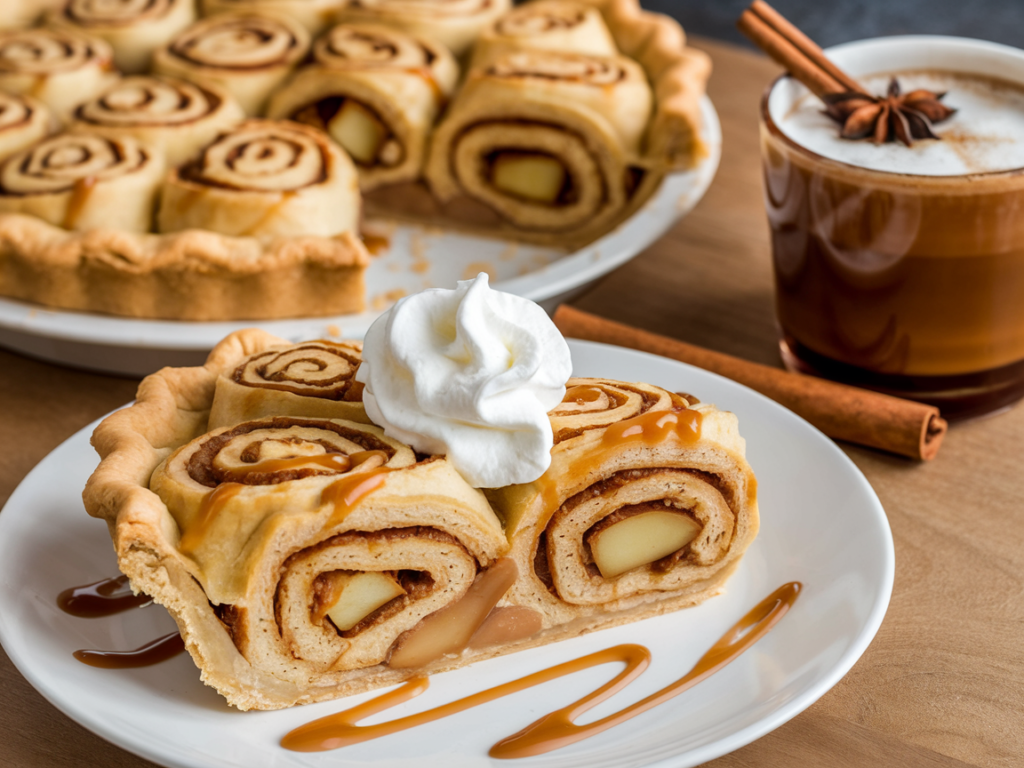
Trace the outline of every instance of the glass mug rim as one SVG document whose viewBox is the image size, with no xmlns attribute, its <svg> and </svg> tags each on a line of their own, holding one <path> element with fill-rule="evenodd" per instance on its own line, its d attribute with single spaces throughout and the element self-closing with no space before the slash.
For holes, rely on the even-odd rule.
<svg viewBox="0 0 1024 768">
<path fill-rule="evenodd" d="M 891 183 L 904 179 L 915 185 L 945 186 L 949 184 L 991 179 L 992 180 L 1008 179 L 1024 175 L 1024 166 L 1008 169 L 960 174 L 920 174 L 879 170 L 824 156 L 793 140 L 778 125 L 772 117 L 769 105 L 772 94 L 782 83 L 797 83 L 788 72 L 783 72 L 767 86 L 760 100 L 759 121 L 775 140 L 782 142 L 786 147 L 804 156 L 810 161 L 851 173 L 866 174 Z M 872 46 L 897 47 L 910 44 L 972 49 L 996 56 L 1004 56 L 1018 61 L 1022 69 L 1021 80 L 972 71 L 968 68 L 932 68 L 953 74 L 971 74 L 1012 84 L 1024 91 L 1024 50 L 987 41 L 951 36 L 927 35 L 906 35 L 900 36 L 867 38 L 823 49 L 826 55 Z M 879 72 L 867 74 L 884 74 L 888 69 L 883 67 Z"/>
</svg>

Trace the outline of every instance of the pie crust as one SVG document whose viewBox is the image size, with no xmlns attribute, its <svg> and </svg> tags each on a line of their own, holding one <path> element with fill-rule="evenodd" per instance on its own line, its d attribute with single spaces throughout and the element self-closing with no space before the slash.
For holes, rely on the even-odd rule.
<svg viewBox="0 0 1024 768">
<path fill-rule="evenodd" d="M 595 379 L 570 379 L 565 401 L 550 414 L 555 437 L 551 468 L 535 482 L 480 492 L 467 484 L 442 457 L 421 457 L 365 420 L 353 382 L 359 345 L 331 342 L 288 343 L 256 329 L 233 333 L 214 349 L 203 368 L 166 368 L 142 381 L 135 404 L 103 420 L 92 439 L 102 459 L 82 495 L 89 515 L 106 520 L 121 569 L 140 590 L 170 611 L 205 681 L 241 709 L 273 709 L 353 694 L 695 605 L 719 593 L 758 531 L 756 481 L 747 463 L 735 416 L 650 385 Z M 651 508 L 698 521 L 699 534 L 670 557 L 626 571 L 610 582 L 595 575 L 587 530 Z M 425 592 L 411 588 L 349 631 L 337 631 L 323 616 L 319 583 L 339 572 L 430 573 Z M 462 645 L 419 664 L 392 664 L 422 621 L 459 604 L 471 581 L 512 570 L 493 612 L 480 614 Z M 362 473 L 360 460 L 377 462 L 374 468 Z M 446 622 L 441 637 L 458 631 Z"/>
<path fill-rule="evenodd" d="M 532 44 L 477 8 L 481 0 L 447 1 L 443 22 L 459 38 L 480 35 L 488 51 L 462 63 L 470 68 L 463 87 L 452 94 L 454 61 L 427 51 L 427 63 L 396 75 L 383 67 L 355 67 L 349 75 L 351 89 L 336 95 L 315 70 L 336 64 L 301 63 L 312 29 L 347 20 L 411 26 L 415 36 L 427 29 L 406 0 L 362 0 L 340 3 L 334 19 L 320 0 L 313 18 L 299 20 L 251 10 L 257 5 L 285 9 L 291 1 L 210 0 L 203 10 L 239 9 L 216 20 L 206 15 L 154 52 L 155 70 L 193 79 L 211 92 L 236 91 L 250 115 L 269 99 L 277 112 L 300 119 L 301 101 L 347 98 L 366 101 L 359 126 L 394 120 L 394 129 L 385 128 L 378 157 L 389 167 L 360 173 L 365 214 L 574 249 L 596 239 L 632 215 L 654 193 L 666 173 L 691 167 L 708 153 L 701 132 L 700 100 L 711 68 L 707 56 L 686 46 L 682 28 L 671 18 L 642 10 L 637 0 L 536 0 L 513 10 L 511 14 L 582 13 L 587 19 L 578 32 Z M 294 236 L 297 230 L 261 225 L 293 205 L 286 190 L 279 205 L 260 202 L 262 214 L 238 227 L 219 225 L 202 210 L 164 228 L 211 226 L 170 235 L 133 234 L 108 225 L 82 232 L 66 231 L 25 217 L 35 209 L 15 206 L 0 214 L 0 294 L 53 307 L 126 316 L 186 320 L 268 319 L 353 313 L 365 309 L 363 272 L 371 260 L 361 240 L 354 235 Z M 0 89 L 20 91 L 39 81 L 57 116 L 70 121 L 69 100 L 109 89 L 111 49 L 105 40 L 85 38 L 73 47 L 84 64 L 70 79 L 0 69 Z M 629 73 L 636 87 L 619 84 L 603 103 L 548 75 L 513 78 L 516 62 L 592 55 Z M 496 191 L 487 154 L 504 155 L 503 166 L 515 166 L 521 153 L 534 164 L 566 179 L 550 201 L 527 187 L 524 200 L 513 171 L 511 187 Z M 202 33 L 226 23 L 246 25 L 246 18 L 283 27 L 279 34 L 247 37 L 268 39 L 275 52 L 248 52 L 234 65 L 223 59 L 217 32 L 212 42 Z M 331 216 L 349 227 L 359 214 L 359 205 L 334 199 L 325 205 L 347 209 Z M 75 212 L 92 185 L 84 178 L 63 206 Z M 508 139 L 503 124 L 530 123 L 524 141 Z M 170 133 L 150 128 L 146 137 L 171 147 Z M 379 93 L 401 87 L 398 105 L 380 99 Z M 103 129 L 119 135 L 129 130 L 120 124 Z M 241 118 L 236 106 L 226 111 L 228 121 Z M 50 216 L 49 221 L 67 226 L 70 219 Z M 471 142 L 460 142 L 466 132 L 477 134 Z M 189 187 L 180 195 L 188 202 L 194 192 Z M 71 33 L 42 30 L 44 37 Z M 483 3 L 489 13 L 502 4 Z"/>
</svg>

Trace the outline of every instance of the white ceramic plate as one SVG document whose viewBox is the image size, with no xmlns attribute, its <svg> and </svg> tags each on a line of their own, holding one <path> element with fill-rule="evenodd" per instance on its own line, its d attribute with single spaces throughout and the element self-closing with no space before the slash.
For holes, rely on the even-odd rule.
<svg viewBox="0 0 1024 768">
<path fill-rule="evenodd" d="M 202 322 L 136 320 L 96 314 L 46 309 L 38 305 L 0 297 L 0 345 L 48 361 L 119 374 L 145 375 L 165 365 L 201 365 L 208 351 L 229 332 L 256 325 L 292 341 L 333 336 L 360 339 L 377 315 L 399 297 L 431 287 L 453 287 L 457 281 L 488 271 L 493 287 L 538 301 L 550 309 L 647 248 L 702 199 L 717 170 L 721 149 L 721 129 L 712 103 L 705 96 L 702 102 L 703 133 L 709 145 L 710 155 L 691 171 L 669 175 L 658 190 L 639 211 L 613 231 L 577 252 L 566 254 L 562 250 L 476 237 L 428 227 L 383 223 L 391 244 L 387 251 L 374 260 L 366 274 L 369 311 L 356 315 L 274 321 Z"/>
<path fill-rule="evenodd" d="M 791 412 L 734 382 L 664 358 L 598 344 L 571 341 L 576 374 L 646 381 L 695 394 L 737 414 L 759 484 L 762 529 L 722 596 L 691 609 L 478 664 L 434 677 L 428 692 L 377 719 L 418 712 L 569 659 L 624 642 L 642 643 L 653 652 L 653 664 L 636 682 L 580 720 L 589 723 L 680 678 L 721 635 L 760 600 L 782 584 L 798 580 L 805 586 L 794 607 L 769 634 L 724 670 L 667 703 L 623 725 L 570 747 L 523 761 L 524 765 L 592 768 L 638 766 L 694 766 L 736 749 L 790 720 L 833 686 L 862 654 L 882 622 L 894 580 L 893 544 L 885 513 L 865 478 L 831 441 Z M 500 765 L 486 755 L 492 744 L 611 678 L 613 670 L 601 667 L 406 732 L 333 752 L 300 755 L 280 748 L 277 741 L 292 728 L 377 694 L 275 712 L 237 712 L 199 681 L 199 673 L 187 656 L 138 670 L 102 670 L 80 664 L 71 655 L 78 648 L 131 649 L 175 629 L 167 613 L 155 606 L 99 620 L 64 615 L 54 604 L 60 590 L 117 573 L 105 524 L 84 514 L 79 493 L 98 460 L 88 444 L 89 427 L 60 446 L 26 477 L 0 515 L 0 642 L 27 679 L 60 710 L 108 740 L 164 766 L 269 768 L 336 766 L 454 768 Z"/>
</svg>

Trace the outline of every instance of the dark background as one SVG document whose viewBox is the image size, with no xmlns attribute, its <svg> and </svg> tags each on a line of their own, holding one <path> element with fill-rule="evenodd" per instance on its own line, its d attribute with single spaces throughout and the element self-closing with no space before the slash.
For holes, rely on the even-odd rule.
<svg viewBox="0 0 1024 768">
<path fill-rule="evenodd" d="M 1024 48 L 1024 0 L 850 0 L 846 2 L 831 0 L 768 0 L 771 5 L 823 47 L 854 40 L 885 35 L 914 34 L 941 34 L 984 39 Z M 644 7 L 674 16 L 681 22 L 688 33 L 739 43 L 752 47 L 735 28 L 735 21 L 751 0 L 640 0 Z"/>
</svg>

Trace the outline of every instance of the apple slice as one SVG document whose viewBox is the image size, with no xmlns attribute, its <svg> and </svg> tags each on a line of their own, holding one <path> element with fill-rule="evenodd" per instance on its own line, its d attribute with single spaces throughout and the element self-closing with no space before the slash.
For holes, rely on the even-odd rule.
<svg viewBox="0 0 1024 768">
<path fill-rule="evenodd" d="M 594 561 L 604 578 L 612 578 L 635 568 L 652 563 L 677 551 L 693 540 L 701 530 L 702 526 L 686 515 L 668 510 L 652 509 L 625 517 L 609 525 L 600 527 L 587 537 Z"/>
<path fill-rule="evenodd" d="M 377 116 L 356 100 L 346 99 L 337 113 L 330 120 L 327 127 L 330 135 L 340 145 L 357 161 L 365 165 L 372 165 L 376 161 L 379 151 L 387 136 L 387 130 Z"/>
<path fill-rule="evenodd" d="M 548 155 L 511 152 L 501 152 L 493 161 L 491 181 L 496 188 L 510 195 L 546 204 L 552 204 L 557 200 L 564 186 L 566 175 L 565 167 L 560 161 Z"/>
<path fill-rule="evenodd" d="M 380 572 L 361 572 L 336 571 L 321 575 L 320 579 L 327 580 L 325 594 L 334 599 L 324 612 L 340 631 L 348 631 L 370 614 L 396 597 L 406 594 L 406 591 L 391 574 Z"/>
</svg>

